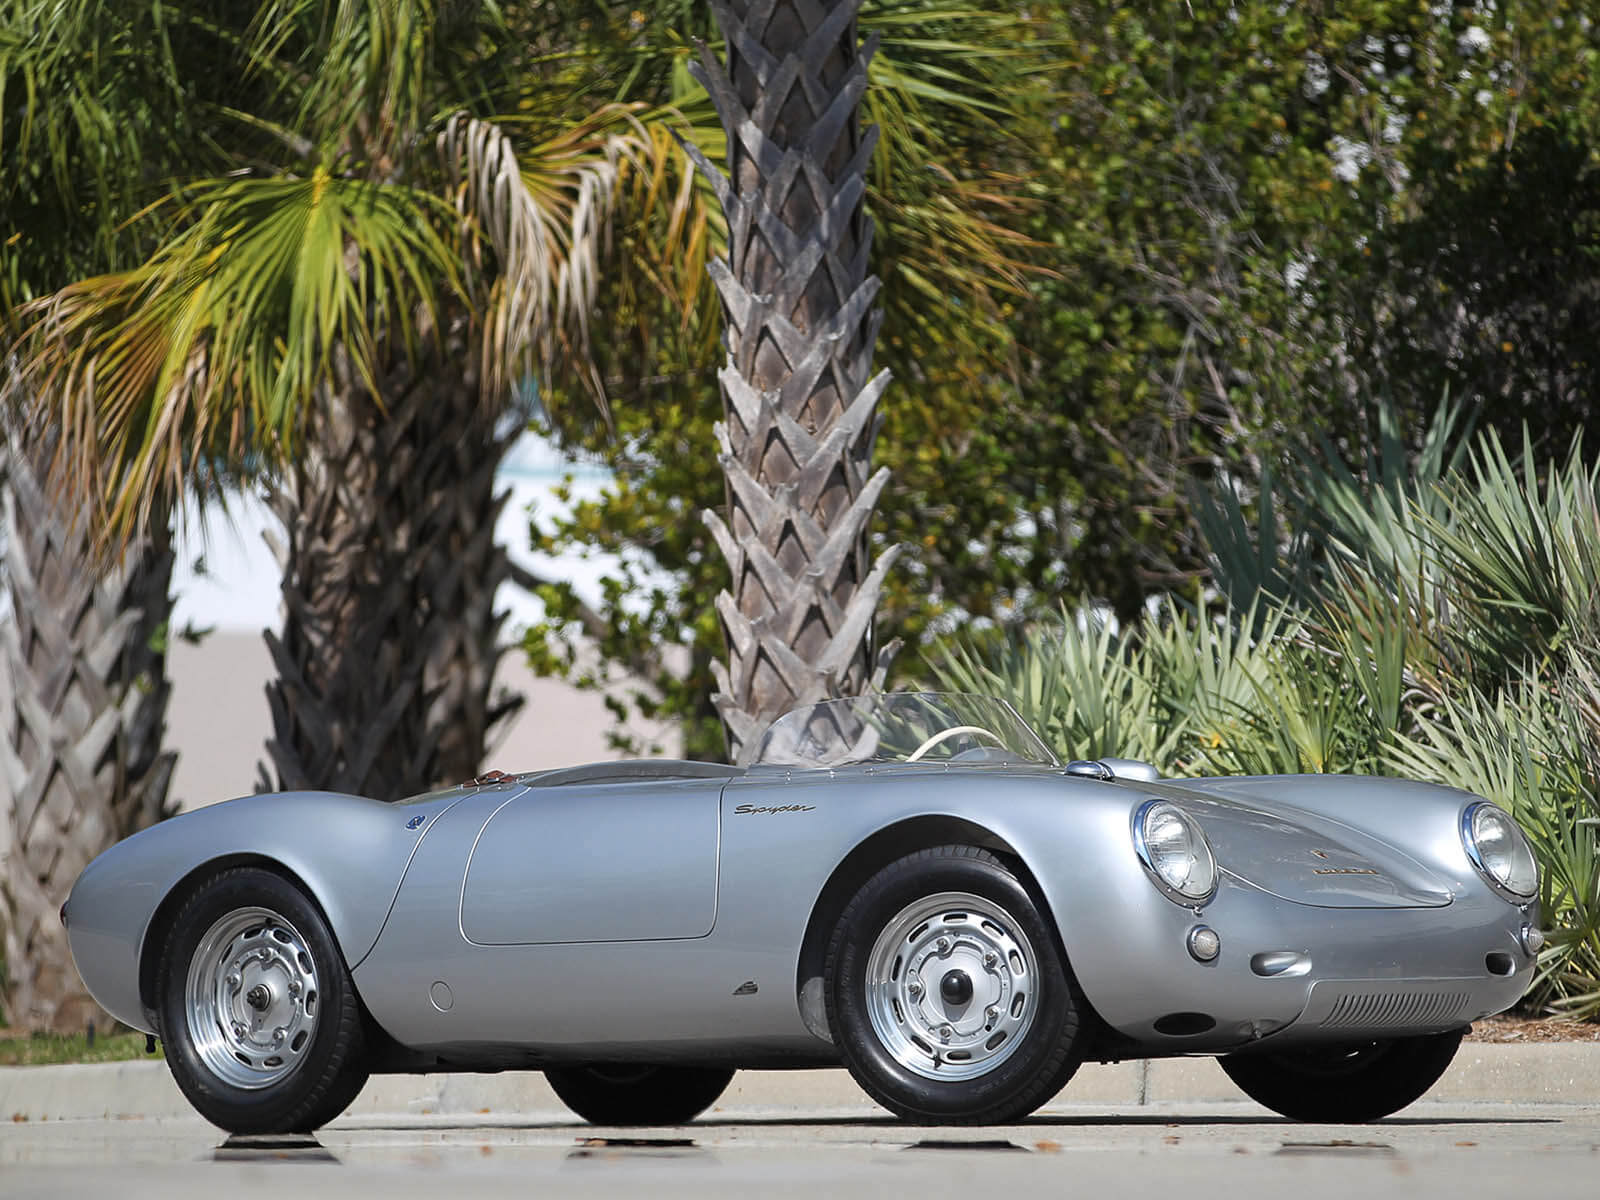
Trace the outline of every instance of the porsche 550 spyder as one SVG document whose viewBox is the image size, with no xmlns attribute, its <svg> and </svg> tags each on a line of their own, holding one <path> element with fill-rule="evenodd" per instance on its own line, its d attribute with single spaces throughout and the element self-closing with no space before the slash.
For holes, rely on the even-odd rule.
<svg viewBox="0 0 1600 1200">
<path fill-rule="evenodd" d="M 1335 1122 L 1376 1120 L 1418 1099 L 1446 1070 L 1470 1021 L 1509 1007 L 1528 985 L 1540 944 L 1537 867 L 1526 839 L 1506 812 L 1466 792 L 1392 779 L 1321 776 L 1163 780 L 1148 766 L 1121 760 L 1061 763 L 1008 704 L 986 697 L 903 693 L 811 704 L 774 722 L 749 768 L 650 759 L 490 777 L 397 803 L 296 791 L 223 802 L 164 822 L 109 849 L 83 872 L 62 911 L 75 961 L 91 993 L 117 1019 L 159 1036 L 176 1081 L 202 1116 L 233 1132 L 310 1130 L 338 1116 L 373 1072 L 540 1070 L 576 1114 L 599 1124 L 682 1124 L 711 1106 L 738 1068 L 845 1066 L 871 1097 L 912 1123 L 1012 1122 L 1051 1099 L 1083 1061 L 1212 1054 L 1246 1094 L 1289 1118 Z"/>
</svg>

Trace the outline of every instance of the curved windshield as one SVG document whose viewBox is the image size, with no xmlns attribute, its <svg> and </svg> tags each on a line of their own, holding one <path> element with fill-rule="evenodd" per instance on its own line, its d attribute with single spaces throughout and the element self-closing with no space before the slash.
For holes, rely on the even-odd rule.
<svg viewBox="0 0 1600 1200">
<path fill-rule="evenodd" d="M 959 693 L 889 693 L 824 701 L 786 713 L 769 727 L 758 749 L 755 764 L 790 767 L 834 767 L 865 764 L 932 763 L 986 764 L 1025 763 L 1053 766 L 1059 761 L 1008 703 L 997 698 Z"/>
</svg>

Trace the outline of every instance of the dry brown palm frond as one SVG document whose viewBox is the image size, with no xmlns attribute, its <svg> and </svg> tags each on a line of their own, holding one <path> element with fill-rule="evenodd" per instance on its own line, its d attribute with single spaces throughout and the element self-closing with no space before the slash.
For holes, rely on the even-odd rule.
<svg viewBox="0 0 1600 1200">
<path fill-rule="evenodd" d="M 469 241 L 467 286 L 477 291 L 483 330 L 481 345 L 483 378 L 492 394 L 502 394 L 520 373 L 536 365 L 547 371 L 560 349 L 569 350 L 582 363 L 589 358 L 589 313 L 595 304 L 601 263 L 609 244 L 610 223 L 623 174 L 632 168 L 649 175 L 661 147 L 638 120 L 639 105 L 608 105 L 574 126 L 534 143 L 519 142 L 519 120 L 490 121 L 459 112 L 448 121 L 437 141 L 453 201 Z"/>
</svg>

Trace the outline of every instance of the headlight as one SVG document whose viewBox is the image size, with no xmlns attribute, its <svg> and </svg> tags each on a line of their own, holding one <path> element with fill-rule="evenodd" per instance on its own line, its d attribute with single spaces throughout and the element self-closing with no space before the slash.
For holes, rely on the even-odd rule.
<svg viewBox="0 0 1600 1200">
<path fill-rule="evenodd" d="M 1476 868 L 1496 891 L 1514 902 L 1523 903 L 1533 898 L 1538 890 L 1538 869 L 1531 846 L 1515 822 L 1505 811 L 1490 803 L 1481 801 L 1470 805 L 1462 812 L 1461 837 L 1466 850 Z"/>
<path fill-rule="evenodd" d="M 1174 804 L 1151 799 L 1139 808 L 1134 818 L 1133 835 L 1136 851 L 1155 882 L 1175 901 L 1188 905 L 1204 902 L 1214 894 L 1218 882 L 1214 855 L 1205 836 L 1195 819 Z"/>
</svg>

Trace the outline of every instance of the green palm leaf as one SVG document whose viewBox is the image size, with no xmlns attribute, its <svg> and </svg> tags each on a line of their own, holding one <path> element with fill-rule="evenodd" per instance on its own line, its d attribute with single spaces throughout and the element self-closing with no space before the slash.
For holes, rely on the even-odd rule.
<svg viewBox="0 0 1600 1200">
<path fill-rule="evenodd" d="M 94 479 L 105 463 L 110 518 L 122 531 L 134 529 L 161 496 L 171 500 L 214 454 L 240 459 L 249 448 L 269 459 L 291 451 L 299 404 L 326 375 L 331 354 L 344 353 L 367 388 L 378 391 L 372 358 L 379 334 L 411 342 L 444 297 L 461 289 L 455 258 L 441 229 L 451 215 L 438 199 L 408 188 L 375 184 L 318 171 L 307 178 L 221 179 L 199 185 L 174 216 L 180 232 L 149 261 L 135 269 L 74 284 L 36 306 L 33 330 L 40 340 L 28 372 L 67 398 L 63 421 L 78 452 L 68 469 Z"/>
</svg>

